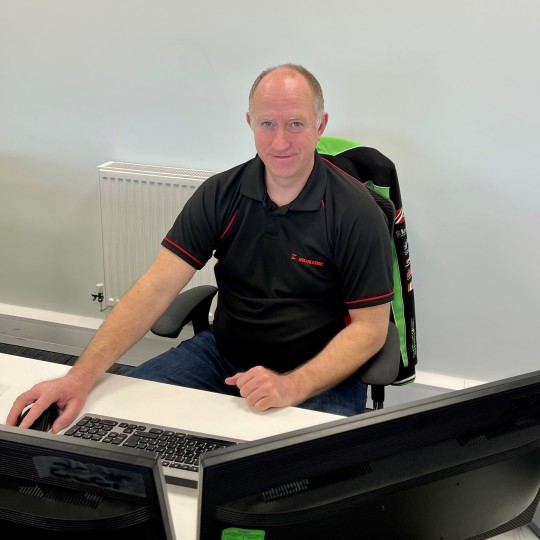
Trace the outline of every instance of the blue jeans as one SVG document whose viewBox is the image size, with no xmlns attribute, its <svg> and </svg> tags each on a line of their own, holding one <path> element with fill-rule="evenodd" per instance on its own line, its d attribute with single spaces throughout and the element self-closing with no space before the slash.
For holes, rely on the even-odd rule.
<svg viewBox="0 0 540 540">
<path fill-rule="evenodd" d="M 137 378 L 221 393 L 240 397 L 238 387 L 225 384 L 224 379 L 244 370 L 222 357 L 218 351 L 213 333 L 208 330 L 197 334 L 190 339 L 183 341 L 176 347 L 132 369 L 126 375 Z M 302 408 L 347 416 L 351 416 L 365 411 L 366 399 L 366 385 L 353 375 L 333 388 L 300 404 Z"/>
</svg>

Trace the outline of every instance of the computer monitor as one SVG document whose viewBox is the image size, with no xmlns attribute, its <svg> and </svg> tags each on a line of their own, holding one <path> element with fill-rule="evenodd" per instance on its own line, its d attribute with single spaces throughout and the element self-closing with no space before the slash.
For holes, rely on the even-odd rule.
<svg viewBox="0 0 540 540">
<path fill-rule="evenodd" d="M 540 371 L 491 383 L 331 422 L 214 451 L 201 457 L 199 492 L 198 537 L 205 540 L 299 540 L 338 540 L 349 538 L 368 540 L 444 540 L 485 539 L 530 523 L 537 507 L 540 495 Z"/>
<path fill-rule="evenodd" d="M 172 540 L 174 536 L 170 517 L 163 473 L 155 454 L 146 455 L 131 449 L 97 445 L 81 440 L 30 430 L 0 425 L 0 538 L 21 538 L 24 532 L 37 539 L 116 540 L 128 538 L 139 539 Z"/>
</svg>

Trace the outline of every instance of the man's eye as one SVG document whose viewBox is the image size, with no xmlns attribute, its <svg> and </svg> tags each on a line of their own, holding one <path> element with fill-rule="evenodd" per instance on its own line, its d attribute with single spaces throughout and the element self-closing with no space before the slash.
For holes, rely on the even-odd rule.
<svg viewBox="0 0 540 540">
<path fill-rule="evenodd" d="M 263 123 L 262 121 L 262 126 L 266 128 L 272 127 L 273 126 L 272 122 L 268 121 L 264 121 Z"/>
<path fill-rule="evenodd" d="M 291 132 L 295 133 L 296 132 L 300 132 L 303 130 L 304 126 L 302 122 L 298 121 L 294 121 L 290 123 L 288 128 Z"/>
</svg>

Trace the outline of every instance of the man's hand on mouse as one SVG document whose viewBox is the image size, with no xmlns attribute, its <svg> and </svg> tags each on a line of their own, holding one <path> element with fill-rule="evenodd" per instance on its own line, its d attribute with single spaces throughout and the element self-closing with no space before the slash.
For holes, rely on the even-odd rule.
<svg viewBox="0 0 540 540">
<path fill-rule="evenodd" d="M 29 390 L 21 395 L 15 400 L 6 420 L 7 425 L 29 428 L 51 404 L 55 404 L 60 411 L 58 418 L 54 421 L 51 431 L 57 433 L 72 423 L 80 412 L 86 400 L 89 390 L 79 379 L 67 373 L 64 377 L 38 383 Z M 30 409 L 20 422 L 20 418 L 24 410 L 31 405 Z"/>
<path fill-rule="evenodd" d="M 43 411 L 38 417 L 29 427 L 34 430 L 45 432 L 48 432 L 59 415 L 61 411 L 54 405 L 51 405 Z M 22 414 L 18 423 L 19 427 L 29 413 L 32 407 L 28 407 Z"/>
</svg>

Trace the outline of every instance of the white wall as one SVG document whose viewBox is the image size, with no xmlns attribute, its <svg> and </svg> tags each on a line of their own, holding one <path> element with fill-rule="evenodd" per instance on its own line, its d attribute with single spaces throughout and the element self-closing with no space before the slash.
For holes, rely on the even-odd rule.
<svg viewBox="0 0 540 540">
<path fill-rule="evenodd" d="M 80 2 L 69 0 L 3 0 L 0 5 L 0 303 L 91 317 L 103 317 L 89 295 L 103 276 L 96 166 L 109 160 L 220 170 L 254 155 L 253 139 L 244 119 L 250 83 L 264 67 L 288 61 L 304 64 L 318 76 L 324 88 L 330 119 L 327 134 L 348 137 L 378 148 L 395 162 L 400 178 L 410 238 L 418 322 L 420 370 L 486 381 L 538 368 L 536 337 L 540 296 L 535 279 L 540 261 L 535 223 L 539 204 L 540 82 L 540 4 L 534 0 L 378 1 L 336 0 L 331 4 L 317 0 L 275 0 L 269 4 L 238 0 L 205 2 L 198 0 L 127 0 Z"/>
</svg>

